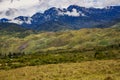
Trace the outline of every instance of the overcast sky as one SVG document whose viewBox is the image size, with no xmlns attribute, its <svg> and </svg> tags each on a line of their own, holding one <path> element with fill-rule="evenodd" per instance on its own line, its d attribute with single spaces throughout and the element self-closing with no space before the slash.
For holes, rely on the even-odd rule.
<svg viewBox="0 0 120 80">
<path fill-rule="evenodd" d="M 30 16 L 34 14 L 36 12 L 42 12 L 47 9 L 51 7 L 65 8 L 69 6 L 70 5 L 76 5 L 88 7 L 103 7 L 113 5 L 120 5 L 120 0 L 0 0 L 0 18 L 3 17 L 14 17 L 20 15 Z M 17 11 L 12 15 L 10 15 L 8 16 L 4 15 L 4 11 L 11 10 L 9 9 L 13 8 Z"/>
</svg>

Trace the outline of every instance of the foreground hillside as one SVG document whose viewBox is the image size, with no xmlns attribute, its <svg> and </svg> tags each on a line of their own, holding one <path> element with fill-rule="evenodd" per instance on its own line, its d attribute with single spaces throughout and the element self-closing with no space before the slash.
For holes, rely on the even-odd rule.
<svg viewBox="0 0 120 80">
<path fill-rule="evenodd" d="M 71 63 L 57 64 L 53 64 L 37 66 L 26 67 L 15 69 L 10 70 L 6 71 L 2 70 L 0 72 L 0 79 L 3 80 L 120 80 L 120 61 L 119 59 L 117 60 L 109 60 L 93 61 L 89 61 L 78 63 Z"/>
</svg>

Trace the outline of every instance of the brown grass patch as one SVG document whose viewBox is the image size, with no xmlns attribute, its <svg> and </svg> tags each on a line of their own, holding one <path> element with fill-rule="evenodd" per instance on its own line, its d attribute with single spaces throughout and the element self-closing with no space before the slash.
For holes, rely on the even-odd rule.
<svg viewBox="0 0 120 80">
<path fill-rule="evenodd" d="M 6 71 L 5 70 L 1 70 L 0 73 L 0 80 L 120 80 L 120 60 L 103 60 L 99 61 L 90 61 L 78 63 L 73 63 L 57 64 L 53 64 L 37 66 L 27 67 L 20 68 Z"/>
</svg>

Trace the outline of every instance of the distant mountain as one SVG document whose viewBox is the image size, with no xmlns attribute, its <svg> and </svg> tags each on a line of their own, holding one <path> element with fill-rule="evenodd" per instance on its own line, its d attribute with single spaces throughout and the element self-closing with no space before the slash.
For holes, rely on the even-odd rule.
<svg viewBox="0 0 120 80">
<path fill-rule="evenodd" d="M 0 23 L 0 33 L 1 31 L 8 32 L 22 32 L 26 30 L 27 29 L 23 28 L 19 25 L 12 23 Z"/>
<path fill-rule="evenodd" d="M 81 7 L 76 5 L 73 5 L 69 6 L 66 10 L 65 8 L 63 9 L 58 8 L 54 7 L 51 8 L 47 10 L 43 13 L 39 13 L 39 12 L 30 17 L 26 16 L 19 16 L 11 20 L 7 19 L 4 19 L 6 18 L 0 20 L 0 23 L 14 23 L 18 24 L 23 27 L 30 29 L 32 29 L 42 31 L 42 30 L 45 31 L 57 31 L 67 29 L 75 29 L 88 28 L 92 28 L 97 27 L 102 28 L 109 27 L 115 24 L 116 24 L 116 20 L 119 19 L 120 19 L 120 6 L 110 6 L 103 8 L 99 9 L 101 8 L 89 8 Z"/>
</svg>

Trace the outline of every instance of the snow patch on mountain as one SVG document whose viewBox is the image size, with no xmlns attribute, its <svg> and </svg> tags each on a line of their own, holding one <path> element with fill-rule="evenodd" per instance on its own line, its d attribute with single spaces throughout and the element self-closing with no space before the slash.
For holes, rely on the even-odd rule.
<svg viewBox="0 0 120 80">
<path fill-rule="evenodd" d="M 24 20 L 18 19 L 20 18 L 16 19 L 13 19 L 7 22 L 12 23 L 21 24 L 19 25 L 26 23 L 27 24 L 31 24 L 32 18 L 28 17 L 30 18 L 26 19 L 24 17 Z"/>
<path fill-rule="evenodd" d="M 12 23 L 20 24 L 20 25 L 24 23 L 24 21 L 18 20 L 14 20 L 14 19 L 7 22 Z"/>
</svg>

